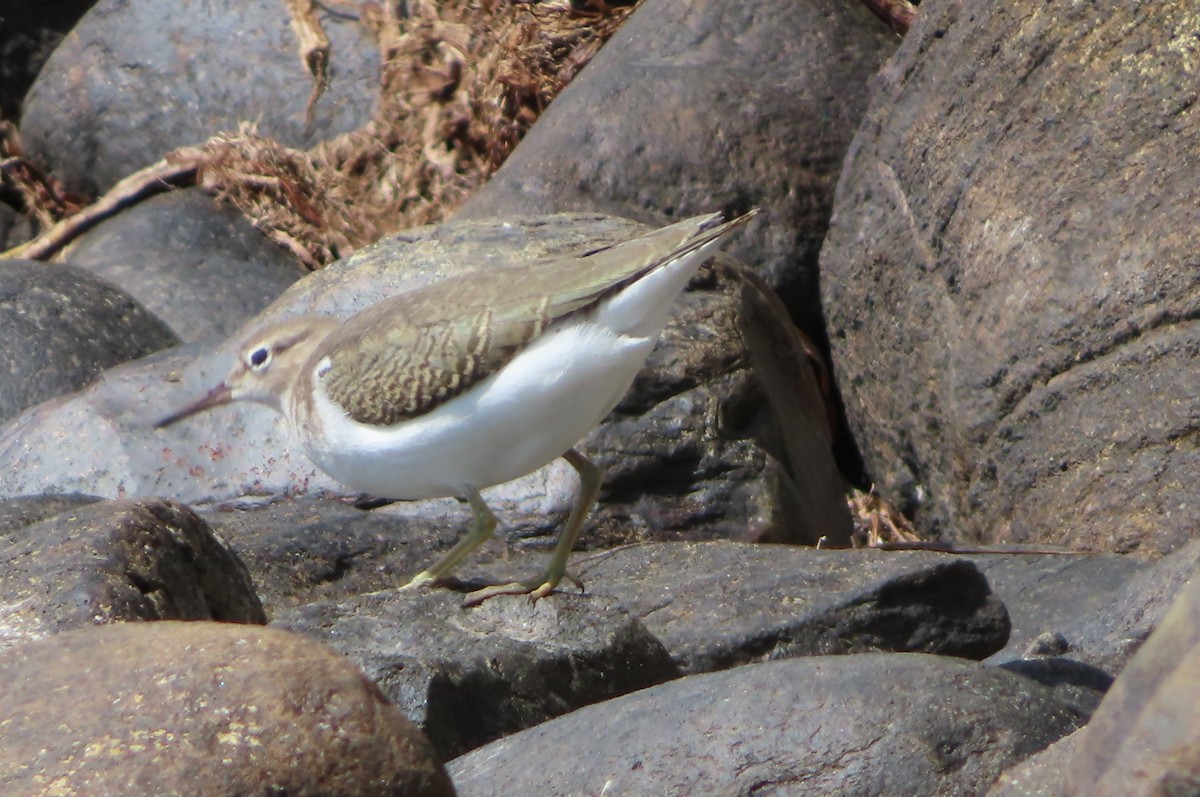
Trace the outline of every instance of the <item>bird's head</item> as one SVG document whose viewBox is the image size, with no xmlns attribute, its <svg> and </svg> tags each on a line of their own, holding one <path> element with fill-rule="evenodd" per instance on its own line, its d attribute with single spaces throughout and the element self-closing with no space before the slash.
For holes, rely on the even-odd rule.
<svg viewBox="0 0 1200 797">
<path fill-rule="evenodd" d="M 274 323 L 259 329 L 245 338 L 238 348 L 238 359 L 224 380 L 201 398 L 158 422 L 155 427 L 164 427 L 204 410 L 235 401 L 253 401 L 281 411 L 304 365 L 325 337 L 339 323 L 334 319 L 322 316 L 302 316 Z"/>
</svg>

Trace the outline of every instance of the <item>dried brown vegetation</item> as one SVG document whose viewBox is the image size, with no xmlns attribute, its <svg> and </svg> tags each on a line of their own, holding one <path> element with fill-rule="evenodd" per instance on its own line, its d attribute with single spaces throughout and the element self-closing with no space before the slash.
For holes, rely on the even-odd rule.
<svg viewBox="0 0 1200 797">
<path fill-rule="evenodd" d="M 442 219 L 497 169 L 549 103 L 592 57 L 632 10 L 632 6 L 585 8 L 572 3 L 528 3 L 503 0 L 409 0 L 401 17 L 394 2 L 354 4 L 360 22 L 372 32 L 381 52 L 380 92 L 372 119 L 361 128 L 305 151 L 283 146 L 247 124 L 168 154 L 165 160 L 125 179 L 95 204 L 101 207 L 80 213 L 82 202 L 54 197 L 52 176 L 27 175 L 22 159 L 8 161 L 8 173 L 26 177 L 5 179 L 5 189 L 18 191 L 26 208 L 46 229 L 43 237 L 6 254 L 10 256 L 47 257 L 104 215 L 168 183 L 179 185 L 194 181 L 240 209 L 257 226 L 311 268 L 320 267 L 386 234 Z M 301 45 L 301 59 L 314 76 L 314 103 L 326 86 L 325 67 L 335 60 L 309 0 L 292 0 L 290 8 Z"/>
</svg>

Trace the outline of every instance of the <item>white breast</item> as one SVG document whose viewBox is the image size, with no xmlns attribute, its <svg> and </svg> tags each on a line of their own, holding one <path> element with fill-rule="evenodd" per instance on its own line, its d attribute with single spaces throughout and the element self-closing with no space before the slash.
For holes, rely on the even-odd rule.
<svg viewBox="0 0 1200 797">
<path fill-rule="evenodd" d="M 481 489 L 523 476 L 548 463 L 572 447 L 609 413 L 627 390 L 658 337 L 622 336 L 588 321 L 585 316 L 548 332 L 500 371 L 426 415 L 385 428 L 355 423 L 320 388 L 319 365 L 313 378 L 317 388 L 312 406 L 316 417 L 305 423 L 294 417 L 292 425 L 308 455 L 325 472 L 355 490 L 382 497 L 408 500 L 464 494 L 465 488 Z"/>
</svg>

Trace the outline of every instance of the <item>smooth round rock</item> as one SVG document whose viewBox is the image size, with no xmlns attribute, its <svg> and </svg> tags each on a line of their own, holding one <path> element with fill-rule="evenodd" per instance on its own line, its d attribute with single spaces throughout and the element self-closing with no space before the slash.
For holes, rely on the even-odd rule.
<svg viewBox="0 0 1200 797">
<path fill-rule="evenodd" d="M 68 265 L 19 260 L 0 261 L 0 422 L 14 416 L 21 411 L 53 397 L 75 391 L 92 381 L 104 369 L 178 344 L 178 339 L 172 330 L 121 289 L 83 269 Z"/>
<path fill-rule="evenodd" d="M 314 82 L 303 64 L 285 1 L 249 2 L 238 0 L 99 0 L 51 56 L 27 96 L 20 127 L 29 156 L 45 161 L 69 188 L 90 193 L 106 190 L 122 177 L 155 162 L 177 147 L 200 143 L 215 133 L 236 129 L 242 121 L 254 121 L 260 133 L 289 146 L 307 148 L 324 139 L 356 129 L 368 120 L 378 88 L 378 46 L 361 23 L 337 13 L 321 14 L 321 22 L 331 41 L 330 85 L 315 106 L 311 127 L 306 124 L 305 110 Z"/>
<path fill-rule="evenodd" d="M 186 342 L 203 340 L 220 341 L 232 334 L 307 272 L 286 251 L 252 226 L 241 214 L 196 188 L 156 196 L 125 210 L 82 235 L 63 256 L 66 261 L 85 268 L 121 287 L 164 321 Z"/>
<path fill-rule="evenodd" d="M 684 795 L 699 797 L 758 794 L 801 794 L 876 797 L 883 795 L 980 795 L 1004 770 L 1080 725 L 1082 718 L 1041 685 L 1001 670 L 923 654 L 865 654 L 852 656 L 806 658 L 740 667 L 724 672 L 691 676 L 586 708 L 486 746 L 450 762 L 450 773 L 462 797 L 537 793 L 538 784 L 552 783 L 557 794 Z"/>
<path fill-rule="evenodd" d="M 155 622 L 119 624 L 61 634 L 0 654 L 0 736 L 0 778 L 6 793 L 40 797 L 65 794 L 94 795 L 154 794 L 164 797 L 228 797 L 232 795 L 320 795 L 324 797 L 446 797 L 455 793 L 431 746 L 411 722 L 342 656 L 299 636 L 274 629 L 214 623 Z"/>
<path fill-rule="evenodd" d="M 660 0 L 642 4 L 554 101 L 495 175 L 458 211 L 463 218 L 572 211 L 597 211 L 635 218 L 653 226 L 713 210 L 742 211 L 758 205 L 764 214 L 725 249 L 764 275 L 773 289 L 782 291 L 793 314 L 810 337 L 820 335 L 817 255 L 826 231 L 841 160 L 867 105 L 869 81 L 899 41 L 859 3 L 836 0 L 743 0 L 731 3 Z"/>
</svg>

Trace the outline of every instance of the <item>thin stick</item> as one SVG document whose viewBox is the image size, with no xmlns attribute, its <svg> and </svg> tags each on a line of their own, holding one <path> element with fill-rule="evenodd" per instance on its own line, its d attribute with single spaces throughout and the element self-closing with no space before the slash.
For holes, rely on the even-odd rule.
<svg viewBox="0 0 1200 797">
<path fill-rule="evenodd" d="M 185 148 L 174 151 L 170 157 L 132 174 L 118 182 L 104 195 L 75 214 L 60 221 L 30 241 L 0 254 L 0 259 L 48 259 L 84 232 L 122 209 L 148 196 L 165 191 L 182 183 L 193 181 L 203 158 L 199 150 L 194 148 Z"/>
</svg>

